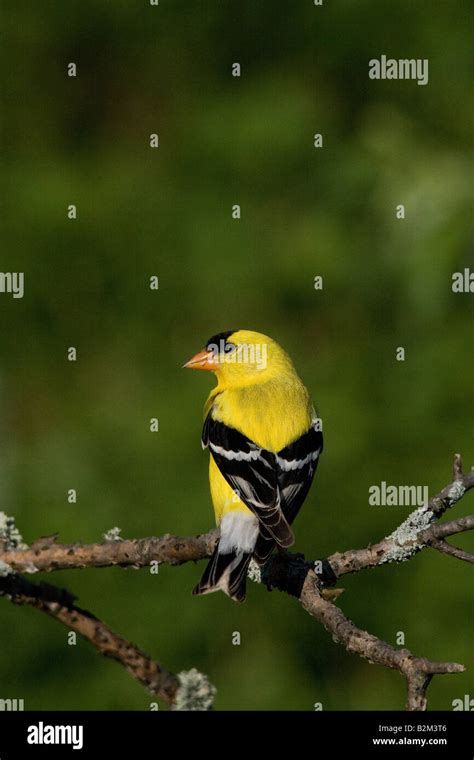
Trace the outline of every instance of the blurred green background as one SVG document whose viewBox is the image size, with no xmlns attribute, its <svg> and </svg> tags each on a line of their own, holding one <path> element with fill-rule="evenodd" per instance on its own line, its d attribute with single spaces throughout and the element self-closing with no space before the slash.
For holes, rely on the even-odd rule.
<svg viewBox="0 0 474 760">
<path fill-rule="evenodd" d="M 390 532 L 409 513 L 406 507 L 368 507 L 368 486 L 379 483 L 428 485 L 431 494 L 450 480 L 452 453 L 462 451 L 466 466 L 473 465 L 473 295 L 451 293 L 451 273 L 474 265 L 472 213 L 473 5 L 461 1 L 351 0 L 315 7 L 311 1 L 263 2 L 161 0 L 157 8 L 143 1 L 75 0 L 37 3 L 12 0 L 3 4 L 2 85 L 2 271 L 25 271 L 25 298 L 0 295 L 0 508 L 15 516 L 26 541 L 58 531 L 62 541 L 93 541 L 117 524 L 125 537 L 204 532 L 214 525 L 207 481 L 207 456 L 200 447 L 201 409 L 213 378 L 179 368 L 212 333 L 240 326 L 268 333 L 288 348 L 324 419 L 326 448 L 312 492 L 296 523 L 297 549 L 314 558 L 345 548 L 362 547 Z M 46 578 L 76 592 L 79 602 L 175 671 L 197 666 L 218 686 L 217 709 L 311 709 L 321 701 L 325 710 L 403 708 L 405 697 L 401 676 L 345 653 L 291 598 L 250 585 L 247 602 L 239 607 L 221 594 L 193 599 L 191 590 L 203 570 L 203 563 L 158 571 L 109 569 L 57 573 Z M 416 654 L 466 663 L 466 674 L 436 678 L 430 688 L 430 709 L 451 709 L 452 700 L 474 692 L 473 569 L 468 565 L 426 550 L 405 565 L 385 567 L 344 579 L 343 610 L 359 625 L 395 644 L 399 630 Z M 68 647 L 67 630 L 32 609 L 18 608 L 1 602 L 0 697 L 24 698 L 26 709 L 148 709 L 152 698 L 117 665 L 101 658 L 84 641 Z M 368 60 L 381 55 L 430 59 L 430 82 L 425 88 L 412 81 L 369 81 Z M 467 495 L 455 514 L 472 513 L 474 496 Z M 77 204 L 78 220 L 67 220 L 67 205 Z M 77 363 L 65 360 L 68 346 L 77 347 Z M 396 346 L 406 347 L 406 362 L 395 361 Z M 323 133 L 324 149 L 313 148 L 313 134 Z M 406 205 L 406 220 L 396 220 L 395 206 Z M 65 74 L 69 61 L 78 64 L 76 79 Z M 151 150 L 148 136 L 159 133 L 160 148 Z M 241 204 L 242 219 L 233 221 L 230 207 Z M 474 549 L 473 536 L 465 535 L 457 544 Z M 240 80 L 230 75 L 235 61 L 243 66 Z M 312 288 L 315 275 L 325 278 L 322 292 Z M 148 289 L 151 275 L 159 275 L 159 291 Z M 159 417 L 159 433 L 148 431 L 151 417 Z M 77 504 L 66 501 L 69 488 L 77 488 Z M 241 646 L 232 646 L 232 632 L 241 632 Z"/>
</svg>

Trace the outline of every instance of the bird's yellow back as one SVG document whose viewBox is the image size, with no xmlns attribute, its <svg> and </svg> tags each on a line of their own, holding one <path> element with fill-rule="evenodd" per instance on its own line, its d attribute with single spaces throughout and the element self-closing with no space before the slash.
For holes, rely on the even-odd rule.
<svg viewBox="0 0 474 760">
<path fill-rule="evenodd" d="M 276 378 L 242 387 L 219 389 L 219 387 L 212 392 L 206 405 L 206 410 L 213 406 L 213 417 L 228 424 L 230 420 L 232 425 L 260 447 L 272 452 L 280 451 L 310 427 L 312 418 L 312 407 L 305 387 L 297 376 L 289 378 Z"/>
</svg>

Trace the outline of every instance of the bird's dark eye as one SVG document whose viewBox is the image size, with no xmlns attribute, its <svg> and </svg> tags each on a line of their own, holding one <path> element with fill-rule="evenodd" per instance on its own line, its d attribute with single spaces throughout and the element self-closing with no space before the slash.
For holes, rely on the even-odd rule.
<svg viewBox="0 0 474 760">
<path fill-rule="evenodd" d="M 235 344 L 226 342 L 224 350 L 225 350 L 225 353 L 229 354 L 236 350 L 237 346 Z"/>
</svg>

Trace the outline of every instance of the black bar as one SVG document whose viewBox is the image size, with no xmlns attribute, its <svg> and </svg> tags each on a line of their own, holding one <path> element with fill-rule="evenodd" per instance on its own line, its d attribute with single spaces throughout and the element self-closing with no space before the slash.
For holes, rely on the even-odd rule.
<svg viewBox="0 0 474 760">
<path fill-rule="evenodd" d="M 194 756 L 197 751 L 211 757 L 227 757 L 229 747 L 254 756 L 261 743 L 267 757 L 273 749 L 282 750 L 287 744 L 293 755 L 338 756 L 343 752 L 360 753 L 361 757 L 453 758 L 457 760 L 471 760 L 474 756 L 474 725 L 472 712 L 440 712 L 418 713 L 394 712 L 171 712 L 36 712 L 0 712 L 0 760 L 16 760 L 22 757 L 94 757 L 99 751 L 110 758 L 181 756 L 187 751 Z M 51 738 L 61 743 L 48 743 Z"/>
</svg>

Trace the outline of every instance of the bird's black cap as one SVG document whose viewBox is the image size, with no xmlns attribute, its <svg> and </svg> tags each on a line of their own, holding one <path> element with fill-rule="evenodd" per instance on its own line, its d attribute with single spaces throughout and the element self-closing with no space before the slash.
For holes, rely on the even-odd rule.
<svg viewBox="0 0 474 760">
<path fill-rule="evenodd" d="M 209 338 L 206 343 L 206 347 L 209 347 L 211 345 L 219 345 L 222 340 L 225 346 L 227 343 L 227 339 L 233 334 L 239 330 L 230 330 L 224 332 L 218 333 Z"/>
</svg>

